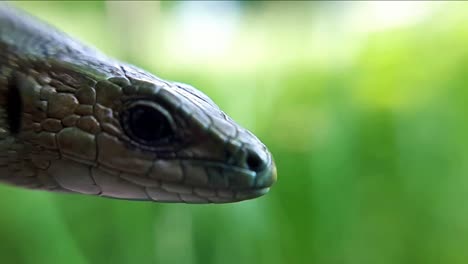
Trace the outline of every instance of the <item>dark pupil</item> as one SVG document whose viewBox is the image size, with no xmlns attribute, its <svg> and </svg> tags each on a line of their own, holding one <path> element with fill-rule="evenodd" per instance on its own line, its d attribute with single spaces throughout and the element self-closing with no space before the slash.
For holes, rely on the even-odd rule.
<svg viewBox="0 0 468 264">
<path fill-rule="evenodd" d="M 139 139 L 145 141 L 156 141 L 168 137 L 172 135 L 172 130 L 165 116 L 156 109 L 148 106 L 133 106 L 129 111 L 129 127 L 133 135 Z"/>
</svg>

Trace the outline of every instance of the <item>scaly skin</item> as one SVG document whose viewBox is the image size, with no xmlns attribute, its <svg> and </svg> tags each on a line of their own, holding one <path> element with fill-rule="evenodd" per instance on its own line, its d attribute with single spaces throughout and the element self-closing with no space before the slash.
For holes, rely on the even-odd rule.
<svg viewBox="0 0 468 264">
<path fill-rule="evenodd" d="M 276 169 L 270 153 L 256 137 L 224 114 L 208 97 L 189 85 L 163 80 L 133 66 L 111 59 L 91 48 L 87 47 L 59 31 L 7 5 L 0 5 L 0 181 L 28 188 L 62 192 L 69 192 L 125 199 L 165 202 L 210 203 L 224 203 L 254 198 L 265 194 L 276 180 Z"/>
</svg>

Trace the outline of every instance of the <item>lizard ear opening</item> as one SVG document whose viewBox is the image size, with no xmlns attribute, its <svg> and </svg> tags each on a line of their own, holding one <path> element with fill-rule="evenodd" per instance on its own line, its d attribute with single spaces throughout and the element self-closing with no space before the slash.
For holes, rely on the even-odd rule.
<svg viewBox="0 0 468 264">
<path fill-rule="evenodd" d="M 15 74 L 13 74 L 7 79 L 6 110 L 7 120 L 10 134 L 18 134 L 20 130 L 21 126 L 21 115 L 23 106 L 19 89 L 18 88 L 17 79 Z"/>
</svg>

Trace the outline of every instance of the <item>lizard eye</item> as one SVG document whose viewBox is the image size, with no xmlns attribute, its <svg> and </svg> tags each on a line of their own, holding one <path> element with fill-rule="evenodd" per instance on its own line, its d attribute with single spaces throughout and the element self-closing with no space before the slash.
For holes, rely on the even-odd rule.
<svg viewBox="0 0 468 264">
<path fill-rule="evenodd" d="M 151 147 L 156 147 L 169 142 L 169 140 L 175 136 L 175 123 L 170 114 L 170 113 L 157 103 L 149 101 L 139 101 L 137 102 L 133 102 L 127 105 L 121 113 L 121 120 L 122 126 L 125 132 L 130 139 L 144 146 Z"/>
</svg>

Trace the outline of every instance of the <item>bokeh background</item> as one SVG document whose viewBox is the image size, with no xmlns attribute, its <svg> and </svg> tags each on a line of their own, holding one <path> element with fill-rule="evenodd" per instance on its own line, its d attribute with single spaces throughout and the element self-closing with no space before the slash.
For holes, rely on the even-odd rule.
<svg viewBox="0 0 468 264">
<path fill-rule="evenodd" d="M 423 263 L 468 263 L 468 2 L 355 2 L 278 2 L 219 1 L 155 2 L 20 2 L 14 3 L 66 32 L 114 57 L 133 63 L 163 78 L 192 84 L 213 98 L 228 114 L 263 140 L 273 153 L 278 167 L 278 181 L 267 196 L 243 203 L 220 205 L 195 205 L 143 203 L 73 195 L 63 195 L 29 191 L 0 186 L 0 262 L 5 263 L 233 263 L 344 263 L 348 264 Z"/>
</svg>

